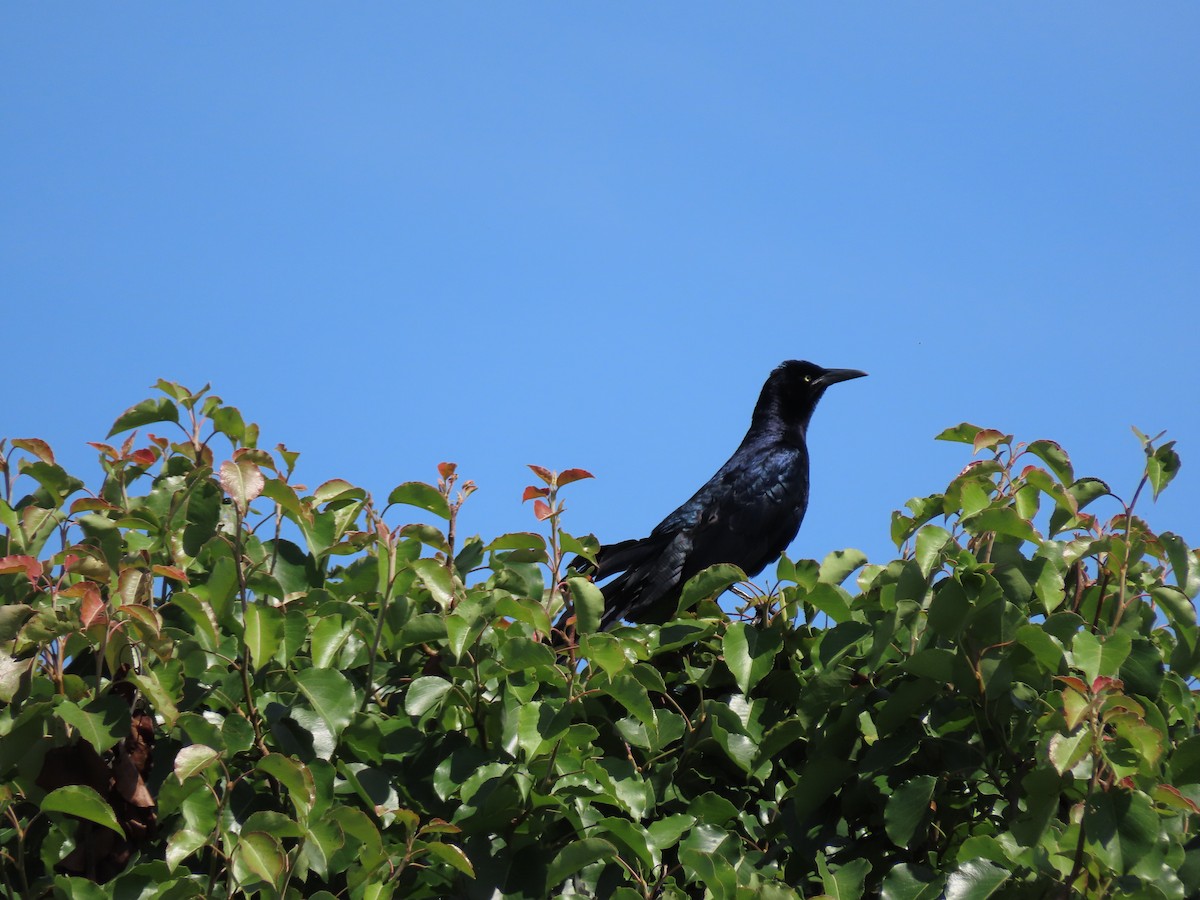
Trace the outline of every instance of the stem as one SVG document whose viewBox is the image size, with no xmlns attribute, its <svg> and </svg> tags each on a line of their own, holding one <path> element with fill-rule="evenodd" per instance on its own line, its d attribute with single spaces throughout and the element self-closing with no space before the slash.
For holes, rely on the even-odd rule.
<svg viewBox="0 0 1200 900">
<path fill-rule="evenodd" d="M 1125 610 L 1127 579 L 1130 553 L 1133 510 L 1143 489 L 1148 481 L 1148 475 L 1143 475 L 1129 504 L 1125 508 L 1125 538 L 1126 548 L 1121 567 L 1118 605 L 1112 625 L 1113 631 L 1119 625 Z"/>
<path fill-rule="evenodd" d="M 250 676 L 251 658 L 248 644 L 243 638 L 240 671 L 250 720 L 254 729 L 257 747 L 265 756 L 268 752 L 264 741 L 261 720 L 255 704 Z M 236 525 L 233 546 L 235 555 L 240 601 L 243 617 L 243 628 L 248 620 L 249 599 L 244 566 L 242 541 L 243 525 L 243 511 L 235 505 Z"/>
<path fill-rule="evenodd" d="M 385 619 L 389 606 L 396 576 L 395 569 L 395 549 L 393 545 L 385 548 L 388 552 L 388 575 L 384 595 L 381 600 L 376 622 L 375 630 L 368 659 L 366 678 L 366 688 L 361 709 L 365 710 L 368 702 L 374 695 L 374 671 L 382 636 Z"/>
</svg>

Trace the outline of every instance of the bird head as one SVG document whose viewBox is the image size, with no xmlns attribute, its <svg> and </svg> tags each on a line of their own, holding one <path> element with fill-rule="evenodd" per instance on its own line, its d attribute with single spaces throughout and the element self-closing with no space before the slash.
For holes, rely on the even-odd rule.
<svg viewBox="0 0 1200 900">
<path fill-rule="evenodd" d="M 764 386 L 754 413 L 754 421 L 765 425 L 773 423 L 789 426 L 806 427 L 818 401 L 829 386 L 843 381 L 866 376 L 865 372 L 853 369 L 826 369 L 808 361 L 790 360 L 782 363 L 772 371 Z"/>
</svg>

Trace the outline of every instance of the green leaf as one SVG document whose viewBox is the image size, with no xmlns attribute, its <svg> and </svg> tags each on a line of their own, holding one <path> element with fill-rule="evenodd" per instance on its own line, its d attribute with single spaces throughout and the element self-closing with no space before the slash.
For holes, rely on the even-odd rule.
<svg viewBox="0 0 1200 900">
<path fill-rule="evenodd" d="M 56 812 L 75 816 L 108 828 L 125 838 L 125 833 L 118 821 L 113 809 L 95 789 L 85 785 L 69 785 L 52 791 L 43 798 L 40 807 L 44 813 Z"/>
<path fill-rule="evenodd" d="M 1101 643 L 1101 656 L 1098 674 L 1102 676 L 1117 677 L 1121 667 L 1129 656 L 1132 646 L 1132 640 L 1128 632 L 1115 632 L 1105 636 Z"/>
<path fill-rule="evenodd" d="M 464 852 L 458 846 L 438 842 L 425 844 L 424 850 L 431 856 L 449 865 L 456 870 L 471 879 L 475 879 L 475 870 Z"/>
<path fill-rule="evenodd" d="M 817 866 L 825 894 L 832 900 L 859 900 L 863 895 L 865 879 L 872 869 L 871 863 L 865 858 L 854 859 L 842 864 L 835 869 L 830 869 L 823 853 L 817 853 Z"/>
<path fill-rule="evenodd" d="M 405 696 L 404 707 L 407 714 L 414 717 L 419 718 L 435 705 L 439 703 L 452 686 L 450 682 L 443 678 L 436 676 L 423 676 L 416 679 L 410 684 Z"/>
<path fill-rule="evenodd" d="M 986 430 L 979 426 L 965 422 L 944 430 L 936 436 L 935 440 L 973 444 L 978 434 Z"/>
<path fill-rule="evenodd" d="M 599 629 L 605 603 L 602 591 L 586 577 L 578 576 L 571 576 L 566 579 L 574 605 L 576 634 L 581 636 L 595 633 Z"/>
<path fill-rule="evenodd" d="M 936 778 L 928 775 L 921 775 L 908 780 L 897 788 L 889 799 L 884 811 L 885 829 L 889 839 L 898 847 L 907 848 L 919 829 L 930 813 L 930 804 L 936 784 Z"/>
<path fill-rule="evenodd" d="M 1072 644 L 1072 664 L 1084 674 L 1086 681 L 1090 684 L 1100 675 L 1102 647 L 1099 640 L 1091 631 L 1083 630 L 1076 634 Z"/>
<path fill-rule="evenodd" d="M 11 703 L 20 690 L 22 679 L 37 661 L 33 658 L 17 660 L 4 651 L 0 649 L 0 703 Z"/>
<path fill-rule="evenodd" d="M 860 622 L 849 621 L 839 624 L 825 633 L 820 643 L 819 654 L 820 661 L 825 668 L 830 666 L 848 652 L 860 641 L 872 632 L 872 627 Z"/>
<path fill-rule="evenodd" d="M 283 617 L 279 609 L 260 602 L 247 603 L 245 614 L 245 642 L 255 666 L 260 668 L 276 654 L 283 636 Z"/>
<path fill-rule="evenodd" d="M 1028 445 L 1027 451 L 1040 458 L 1050 469 L 1063 485 L 1070 485 L 1074 480 L 1073 467 L 1065 450 L 1056 442 L 1048 440 L 1035 440 Z"/>
<path fill-rule="evenodd" d="M 134 672 L 127 675 L 126 680 L 140 690 L 156 714 L 162 718 L 164 726 L 169 729 L 173 727 L 179 715 L 179 711 L 176 705 L 176 697 L 172 695 L 159 677 L 159 670 L 155 668 L 146 668 L 144 672 L 138 673 Z"/>
<path fill-rule="evenodd" d="M 954 672 L 958 657 L 951 651 L 941 648 L 928 648 L 917 652 L 902 662 L 901 667 L 910 673 L 945 684 L 955 682 Z"/>
<path fill-rule="evenodd" d="M 599 838 L 588 838 L 570 843 L 559 852 L 550 864 L 547 877 L 547 887 L 552 889 L 558 887 L 570 876 L 593 863 L 614 858 L 618 855 L 616 847 L 610 842 Z"/>
<path fill-rule="evenodd" d="M 805 601 L 827 616 L 835 623 L 841 623 L 848 622 L 852 616 L 850 605 L 852 601 L 849 593 L 839 586 L 822 582 L 818 584 L 804 597 Z"/>
<path fill-rule="evenodd" d="M 388 497 L 388 504 L 403 504 L 416 507 L 432 513 L 446 520 L 450 520 L 450 509 L 446 498 L 435 488 L 428 484 L 420 482 L 406 482 L 393 489 Z"/>
<path fill-rule="evenodd" d="M 170 399 L 164 398 L 145 400 L 131 407 L 117 418 L 107 436 L 111 437 L 116 434 L 148 424 L 160 422 L 179 422 L 179 410 Z"/>
<path fill-rule="evenodd" d="M 1083 817 L 1083 826 L 1087 848 L 1110 869 L 1123 874 L 1133 869 L 1141 858 L 1152 852 L 1159 838 L 1159 820 L 1150 797 L 1141 792 L 1116 790 L 1094 792 L 1086 800 Z"/>
<path fill-rule="evenodd" d="M 169 869 L 173 872 L 183 860 L 207 845 L 209 836 L 193 830 L 184 828 L 172 833 L 168 839 L 165 854 L 165 859 Z"/>
<path fill-rule="evenodd" d="M 1010 877 L 1011 873 L 986 860 L 970 860 L 957 866 L 948 876 L 944 895 L 947 900 L 984 900 L 995 895 Z"/>
<path fill-rule="evenodd" d="M 935 525 L 925 525 L 917 534 L 915 554 L 915 558 L 923 575 L 928 578 L 932 572 L 940 568 L 940 560 L 943 549 L 953 541 L 952 536 L 948 530 Z"/>
<path fill-rule="evenodd" d="M 65 701 L 56 708 L 56 717 L 76 728 L 80 734 L 101 755 L 129 735 L 131 719 L 129 703 L 117 695 L 109 694 L 90 703 L 82 709 L 70 701 Z"/>
<path fill-rule="evenodd" d="M 693 576 L 683 587 L 677 609 L 677 615 L 687 611 L 703 600 L 716 597 L 732 586 L 746 580 L 746 576 L 742 569 L 733 565 L 722 563 L 707 568 Z"/>
<path fill-rule="evenodd" d="M 1166 616 L 1174 628 L 1188 630 L 1195 629 L 1197 622 L 1196 607 L 1186 594 L 1174 586 L 1168 585 L 1160 585 L 1151 589 L 1150 593 L 1154 602 Z"/>
<path fill-rule="evenodd" d="M 327 725 L 334 736 L 338 736 L 351 721 L 357 705 L 354 687 L 339 670 L 311 668 L 293 673 L 293 679 L 313 709 Z"/>
<path fill-rule="evenodd" d="M 820 565 L 819 574 L 819 581 L 826 584 L 839 585 L 856 570 L 868 562 L 866 555 L 855 549 L 834 550 L 827 555 Z"/>
<path fill-rule="evenodd" d="M 316 801 L 316 789 L 314 779 L 308 767 L 280 753 L 272 753 L 259 760 L 256 766 L 257 770 L 272 777 L 285 788 L 301 820 L 305 820 Z"/>
<path fill-rule="evenodd" d="M 423 558 L 414 561 L 411 566 L 438 604 L 445 608 L 453 604 L 455 593 L 454 583 L 448 571 L 439 561 L 428 558 Z"/>
<path fill-rule="evenodd" d="M 503 535 L 486 545 L 485 550 L 489 551 L 533 550 L 545 552 L 546 538 L 540 534 L 529 532 L 516 532 Z"/>
<path fill-rule="evenodd" d="M 1145 471 L 1153 490 L 1153 497 L 1155 501 L 1161 493 L 1179 471 L 1181 463 L 1180 458 L 1174 450 L 1175 441 L 1170 441 L 1148 454 Z"/>
<path fill-rule="evenodd" d="M 1168 531 L 1158 534 L 1159 540 L 1166 552 L 1176 584 L 1187 597 L 1192 598 L 1200 594 L 1200 553 L 1192 552 L 1182 537 Z"/>
<path fill-rule="evenodd" d="M 1057 772 L 1061 775 L 1073 769 L 1094 747 L 1092 733 L 1085 728 L 1072 735 L 1056 734 L 1052 736 L 1049 745 L 1049 754 L 1050 760 Z"/>
<path fill-rule="evenodd" d="M 945 878 L 923 867 L 904 863 L 892 868 L 885 877 L 881 887 L 881 900 L 939 900 L 942 896 Z"/>
<path fill-rule="evenodd" d="M 287 862 L 287 858 L 280 842 L 275 836 L 261 831 L 253 831 L 239 834 L 234 859 L 234 874 L 242 884 L 252 883 L 257 879 L 272 885 L 277 884 Z"/>
<path fill-rule="evenodd" d="M 1039 544 L 1042 540 L 1030 522 L 1022 518 L 1014 508 L 1006 506 L 986 509 L 963 520 L 963 526 L 969 532 L 976 535 L 988 532 L 1010 536 Z"/>
<path fill-rule="evenodd" d="M 27 604 L 14 604 L 0 605 L 0 643 L 6 643 L 15 639 L 24 625 L 34 614 L 34 609 Z"/>
<path fill-rule="evenodd" d="M 630 672 L 623 672 L 608 677 L 606 685 L 602 679 L 594 680 L 591 684 L 615 699 L 640 721 L 648 726 L 653 726 L 655 719 L 654 712 L 646 689 Z"/>
<path fill-rule="evenodd" d="M 729 625 L 722 643 L 725 660 L 743 694 L 749 694 L 757 683 L 773 668 L 775 658 L 782 646 L 782 639 L 779 631 L 773 628 L 759 628 L 744 621 Z"/>
<path fill-rule="evenodd" d="M 1064 660 L 1064 650 L 1060 642 L 1044 630 L 1040 625 L 1027 624 L 1018 628 L 1016 635 L 1017 642 L 1028 649 L 1034 656 L 1043 670 L 1050 674 L 1057 674 Z"/>
<path fill-rule="evenodd" d="M 200 744 L 193 744 L 181 749 L 176 756 L 173 769 L 178 780 L 182 782 L 202 772 L 216 762 L 219 758 L 218 751 L 206 745 Z"/>
</svg>

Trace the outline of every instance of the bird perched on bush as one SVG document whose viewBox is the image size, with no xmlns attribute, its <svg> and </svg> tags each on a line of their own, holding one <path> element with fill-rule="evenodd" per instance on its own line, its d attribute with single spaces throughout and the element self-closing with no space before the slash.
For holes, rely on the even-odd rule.
<svg viewBox="0 0 1200 900">
<path fill-rule="evenodd" d="M 797 534 L 807 507 L 809 492 L 809 458 L 806 442 L 807 428 L 816 405 L 828 386 L 868 374 L 854 369 L 826 369 L 807 361 L 789 360 L 774 369 L 763 386 L 746 435 L 731 457 L 704 486 L 654 528 L 648 537 L 601 546 L 594 566 L 582 557 L 575 557 L 570 566 L 598 581 L 620 573 L 601 588 L 606 603 L 600 625 L 606 630 L 622 619 L 635 622 L 665 621 L 674 614 L 683 585 L 697 573 L 720 562 L 738 566 L 749 576 L 755 576 L 782 553 Z"/>
</svg>

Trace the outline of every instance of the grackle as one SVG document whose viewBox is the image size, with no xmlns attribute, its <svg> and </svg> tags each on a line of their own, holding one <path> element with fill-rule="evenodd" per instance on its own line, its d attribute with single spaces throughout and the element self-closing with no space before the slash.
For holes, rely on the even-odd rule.
<svg viewBox="0 0 1200 900">
<path fill-rule="evenodd" d="M 578 556 L 569 565 L 599 580 L 621 573 L 601 588 L 606 603 L 600 626 L 608 630 L 620 620 L 663 622 L 674 614 L 683 585 L 701 570 L 721 562 L 737 565 L 749 576 L 755 576 L 783 552 L 798 532 L 806 510 L 809 493 L 809 460 L 805 437 L 812 413 L 827 386 L 867 374 L 854 369 L 825 369 L 806 361 L 790 360 L 771 371 L 752 414 L 750 428 L 732 456 L 704 486 L 654 528 L 648 537 L 601 546 L 594 565 Z"/>
</svg>

